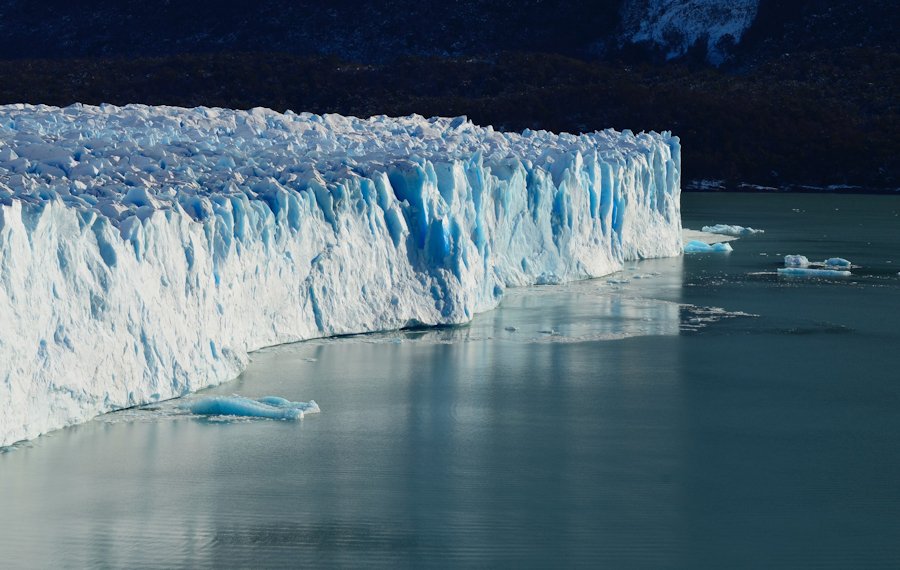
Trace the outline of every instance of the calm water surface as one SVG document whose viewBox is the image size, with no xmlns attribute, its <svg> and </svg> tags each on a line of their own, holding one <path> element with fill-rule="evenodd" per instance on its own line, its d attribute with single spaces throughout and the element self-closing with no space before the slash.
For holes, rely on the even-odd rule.
<svg viewBox="0 0 900 570">
<path fill-rule="evenodd" d="M 201 420 L 178 412 L 174 405 L 115 413 L 0 454 L 0 567 L 408 566 L 559 567 L 900 567 L 900 228 L 900 198 L 880 197 L 688 194 L 683 199 L 685 227 L 728 222 L 766 229 L 766 234 L 734 242 L 735 252 L 635 263 L 617 275 L 578 284 L 509 291 L 501 309 L 480 316 L 470 326 L 315 341 L 260 351 L 242 378 L 206 394 L 279 395 L 294 400 L 317 399 L 323 412 L 298 422 Z M 775 269 L 789 252 L 817 259 L 840 255 L 861 266 L 850 280 L 822 281 L 777 278 Z"/>
</svg>

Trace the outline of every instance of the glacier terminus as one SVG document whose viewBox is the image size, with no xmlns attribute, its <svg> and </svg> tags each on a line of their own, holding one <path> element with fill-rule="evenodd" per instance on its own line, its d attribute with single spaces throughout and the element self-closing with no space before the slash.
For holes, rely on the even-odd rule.
<svg viewBox="0 0 900 570">
<path fill-rule="evenodd" d="M 680 144 L 673 134 L 606 131 L 577 135 L 532 131 L 509 133 L 478 126 L 465 118 L 373 117 L 368 119 L 276 111 L 110 105 L 57 107 L 21 105 L 0 106 L 0 447 L 117 409 L 173 398 L 236 378 L 254 349 L 318 337 L 425 325 L 458 324 L 498 305 L 506 288 L 597 277 L 621 269 L 625 261 L 681 254 Z"/>
</svg>

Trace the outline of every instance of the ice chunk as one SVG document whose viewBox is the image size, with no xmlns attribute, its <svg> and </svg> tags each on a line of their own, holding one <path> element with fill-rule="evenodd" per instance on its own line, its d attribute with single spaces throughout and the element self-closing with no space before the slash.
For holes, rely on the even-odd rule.
<svg viewBox="0 0 900 570">
<path fill-rule="evenodd" d="M 702 226 L 702 232 L 740 237 L 764 233 L 764 230 L 755 229 L 751 227 L 745 227 L 734 225 L 717 224 L 712 226 Z"/>
<path fill-rule="evenodd" d="M 684 253 L 698 253 L 721 252 L 727 253 L 733 251 L 733 249 L 731 245 L 727 243 L 722 243 L 708 244 L 704 242 L 696 240 L 693 240 L 684 246 Z"/>
<path fill-rule="evenodd" d="M 784 258 L 784 263 L 785 267 L 809 267 L 809 262 L 808 258 L 802 255 L 786 255 Z"/>
<path fill-rule="evenodd" d="M 778 268 L 777 272 L 779 276 L 796 277 L 807 277 L 830 278 L 847 277 L 851 276 L 851 272 L 849 271 L 822 269 L 818 269 L 798 267 L 789 267 L 785 268 Z"/>
<path fill-rule="evenodd" d="M 824 263 L 826 266 L 833 267 L 851 267 L 851 262 L 843 258 L 835 257 L 827 259 Z"/>
<path fill-rule="evenodd" d="M 520 134 L 479 127 L 464 118 L 372 118 L 200 108 L 76 105 L 63 109 L 48 106 L 0 105 L 0 383 L 0 446 L 117 409 L 177 397 L 236 377 L 248 361 L 248 352 L 267 346 L 324 336 L 467 322 L 477 313 L 497 307 L 506 288 L 603 276 L 621 269 L 626 261 L 681 254 L 680 141 L 669 133 L 598 132 L 575 135 L 530 131 Z"/>
<path fill-rule="evenodd" d="M 271 396 L 254 400 L 239 396 L 231 396 L 229 397 L 210 397 L 199 399 L 191 403 L 189 409 L 193 413 L 198 415 L 255 417 L 260 418 L 294 420 L 303 418 L 306 413 L 317 413 L 321 410 L 315 401 L 305 402 L 292 402 L 283 398 Z"/>
</svg>

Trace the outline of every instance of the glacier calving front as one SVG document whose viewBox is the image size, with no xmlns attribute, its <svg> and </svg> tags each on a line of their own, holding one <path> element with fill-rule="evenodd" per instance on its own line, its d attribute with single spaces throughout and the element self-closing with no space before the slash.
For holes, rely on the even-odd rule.
<svg viewBox="0 0 900 570">
<path fill-rule="evenodd" d="M 544 132 L 501 133 L 460 118 L 370 118 L 200 108 L 12 105 L 0 107 L 0 446 L 115 409 L 174 397 L 236 377 L 248 361 L 248 352 L 261 347 L 329 335 L 390 329 L 419 324 L 462 323 L 497 305 L 506 287 L 601 276 L 621 268 L 624 260 L 680 254 L 680 142 L 669 133 L 599 132 L 577 136 Z"/>
</svg>

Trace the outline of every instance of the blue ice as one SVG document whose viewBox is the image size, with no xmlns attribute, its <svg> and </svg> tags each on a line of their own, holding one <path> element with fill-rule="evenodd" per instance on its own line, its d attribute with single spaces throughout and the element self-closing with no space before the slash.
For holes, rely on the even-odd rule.
<svg viewBox="0 0 900 570">
<path fill-rule="evenodd" d="M 321 410 L 314 400 L 307 402 L 293 402 L 286 399 L 274 396 L 268 396 L 255 400 L 240 396 L 220 396 L 203 398 L 195 401 L 188 407 L 192 413 L 200 415 L 219 416 L 235 416 L 290 420 L 302 419 L 306 413 L 317 413 Z"/>
<path fill-rule="evenodd" d="M 851 267 L 851 262 L 843 258 L 835 257 L 828 259 L 824 262 L 826 266 L 833 267 Z"/>
<path fill-rule="evenodd" d="M 693 240 L 684 246 L 684 253 L 698 253 L 719 252 L 723 252 L 725 253 L 733 251 L 733 248 L 727 243 L 708 244 L 697 240 Z"/>
<path fill-rule="evenodd" d="M 779 276 L 799 277 L 848 277 L 852 275 L 850 271 L 823 269 L 815 269 L 795 267 L 788 267 L 786 268 L 778 268 L 777 272 Z"/>
</svg>

